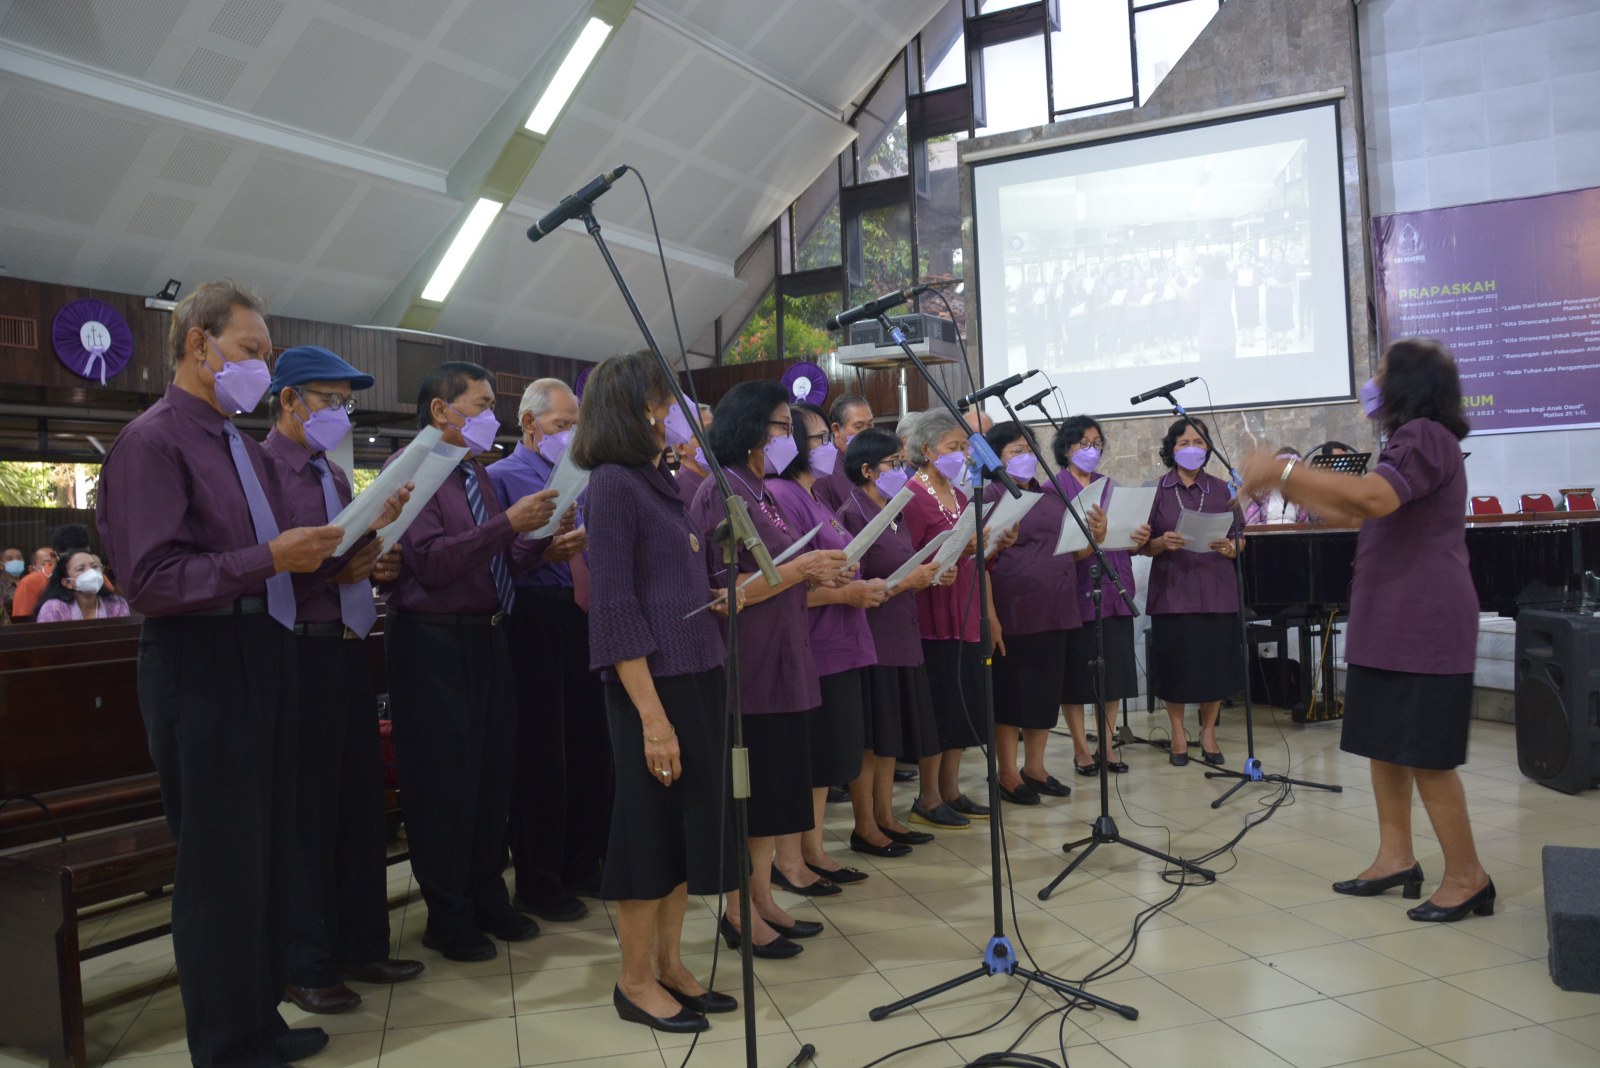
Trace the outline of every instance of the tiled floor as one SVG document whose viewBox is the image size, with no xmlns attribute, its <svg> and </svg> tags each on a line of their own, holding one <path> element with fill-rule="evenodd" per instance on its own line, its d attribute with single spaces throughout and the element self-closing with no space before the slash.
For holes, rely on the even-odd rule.
<svg viewBox="0 0 1600 1068">
<path fill-rule="evenodd" d="M 1129 965 L 1088 984 L 1091 993 L 1138 1008 L 1136 1023 L 1103 1010 L 1059 1016 L 1056 994 L 1003 977 L 981 979 L 875 1024 L 866 1010 L 971 970 L 991 932 L 988 838 L 982 829 L 946 835 L 907 858 L 871 863 L 846 851 L 847 806 L 829 806 L 839 859 L 874 872 L 871 879 L 821 903 L 787 897 L 791 912 L 828 925 L 796 960 L 757 962 L 757 1046 L 762 1066 L 786 1065 L 809 1042 L 821 1067 L 859 1066 L 901 1047 L 929 1043 L 888 1063 L 943 1068 L 1007 1046 L 1079 1067 L 1169 1068 L 1173 1064 L 1318 1067 L 1358 1063 L 1373 1068 L 1600 1066 L 1600 996 L 1564 993 L 1548 979 L 1539 850 L 1547 842 L 1600 848 L 1600 792 L 1570 797 L 1527 782 L 1518 772 L 1510 727 L 1476 722 L 1464 779 L 1482 852 L 1500 890 L 1497 914 L 1446 927 L 1410 923 L 1398 892 L 1375 899 L 1340 898 L 1327 885 L 1364 867 L 1375 844 L 1374 810 L 1363 762 L 1339 753 L 1337 724 L 1302 727 L 1258 709 L 1257 749 L 1267 771 L 1342 784 L 1341 795 L 1304 788 L 1216 862 L 1217 884 L 1191 887 L 1144 926 Z M 476 966 L 448 963 L 417 945 L 424 909 L 416 902 L 394 913 L 403 953 L 429 963 L 421 980 L 392 989 L 362 988 L 366 1001 L 354 1014 L 316 1019 L 334 1036 L 330 1049 L 306 1063 L 324 1068 L 509 1068 L 520 1065 L 577 1064 L 590 1068 L 677 1068 L 688 1044 L 618 1020 L 609 1002 L 618 956 L 610 915 L 602 908 Z M 1069 982 L 1102 968 L 1127 941 L 1136 913 L 1169 894 L 1157 862 L 1126 848 L 1103 847 L 1044 902 L 1035 893 L 1064 867 L 1063 841 L 1081 836 L 1098 809 L 1095 783 L 1074 778 L 1074 797 L 1034 808 L 1005 807 L 1011 886 L 1006 921 L 1020 955 Z M 162 940 L 96 959 L 86 966 L 91 1062 L 157 1068 L 188 1065 L 169 943 Z M 1276 795 L 1269 787 L 1247 786 L 1218 811 L 1208 806 L 1229 783 L 1206 780 L 1201 767 L 1171 768 L 1162 753 L 1136 745 L 1125 753 L 1132 773 L 1113 779 L 1112 814 L 1124 835 L 1155 848 L 1192 857 L 1226 843 Z M 689 1063 L 704 1067 L 745 1063 L 740 1017 L 717 1017 Z M 689 965 L 704 976 L 712 965 L 714 914 L 697 903 L 685 932 Z M 1243 722 L 1231 711 L 1219 736 L 1233 768 L 1243 755 Z M 737 957 L 724 949 L 718 957 L 717 988 L 738 992 Z M 1436 878 L 1442 866 L 1436 847 L 1423 838 L 1417 850 L 1424 871 Z M 1056 739 L 1050 766 L 1069 773 L 1070 745 Z M 978 794 L 982 763 L 973 753 L 966 764 L 971 793 Z M 43 1063 L 0 1052 L 0 1068 Z M 397 870 L 394 892 L 405 893 L 409 876 Z M 1139 714 L 1135 730 L 1159 725 Z"/>
</svg>

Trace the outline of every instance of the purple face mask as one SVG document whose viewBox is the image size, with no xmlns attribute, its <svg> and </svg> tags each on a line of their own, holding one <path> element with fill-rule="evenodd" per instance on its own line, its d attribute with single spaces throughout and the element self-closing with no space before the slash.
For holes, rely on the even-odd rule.
<svg viewBox="0 0 1600 1068">
<path fill-rule="evenodd" d="M 1186 471 L 1197 471 L 1202 467 L 1207 458 L 1207 450 L 1198 446 L 1185 446 L 1174 451 L 1174 458 L 1177 464 Z"/>
<path fill-rule="evenodd" d="M 485 452 L 493 448 L 494 440 L 499 428 L 499 421 L 491 409 L 470 417 L 453 406 L 446 404 L 466 421 L 460 431 L 465 442 L 475 452 Z"/>
<path fill-rule="evenodd" d="M 540 455 L 552 464 L 558 463 L 562 454 L 568 446 L 574 433 L 572 428 L 563 431 L 543 436 L 539 442 L 537 448 Z"/>
<path fill-rule="evenodd" d="M 1102 455 L 1101 451 L 1098 447 L 1088 446 L 1080 449 L 1070 457 L 1071 463 L 1079 470 L 1086 474 L 1092 474 L 1096 471 Z"/>
<path fill-rule="evenodd" d="M 798 454 L 798 448 L 791 436 L 769 438 L 763 449 L 767 476 L 775 477 L 785 470 Z"/>
<path fill-rule="evenodd" d="M 247 359 L 229 362 L 214 341 L 207 337 L 223 366 L 213 373 L 216 398 L 224 412 L 252 412 L 259 404 L 271 383 L 271 372 L 265 361 L 258 359 Z"/>
<path fill-rule="evenodd" d="M 694 455 L 694 460 L 699 467 L 705 468 L 707 464 L 706 456 L 702 447 L 697 446 Z"/>
<path fill-rule="evenodd" d="M 1360 387 L 1359 397 L 1366 415 L 1370 418 L 1377 418 L 1381 412 L 1382 406 L 1381 390 L 1374 377 L 1369 379 Z"/>
<path fill-rule="evenodd" d="M 887 471 L 881 473 L 874 479 L 874 484 L 885 497 L 891 499 L 901 491 L 909 480 L 909 473 L 903 468 L 898 466 Z"/>
<path fill-rule="evenodd" d="M 831 475 L 835 468 L 839 453 L 837 447 L 830 441 L 812 449 L 809 459 L 811 468 L 813 474 L 820 477 L 826 477 Z"/>
<path fill-rule="evenodd" d="M 958 452 L 942 454 L 934 459 L 934 466 L 939 473 L 949 481 L 953 483 L 965 481 L 964 474 L 966 469 L 967 459 L 964 453 Z"/>
<path fill-rule="evenodd" d="M 672 447 L 688 443 L 694 438 L 692 429 L 681 407 L 674 404 L 670 409 L 665 419 L 665 442 L 667 446 Z"/>
<path fill-rule="evenodd" d="M 1038 465 L 1037 457 L 1030 453 L 1025 453 L 1012 457 L 1006 464 L 1006 471 L 1016 481 L 1025 483 L 1032 481 L 1037 471 Z"/>
<path fill-rule="evenodd" d="M 326 408 L 311 413 L 310 418 L 301 421 L 307 442 L 313 450 L 326 452 L 337 448 L 351 429 L 350 421 L 343 408 Z"/>
</svg>

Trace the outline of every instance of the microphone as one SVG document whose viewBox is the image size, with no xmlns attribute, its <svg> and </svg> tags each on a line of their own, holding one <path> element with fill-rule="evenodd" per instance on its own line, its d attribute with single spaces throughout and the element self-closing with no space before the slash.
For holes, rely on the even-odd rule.
<svg viewBox="0 0 1600 1068">
<path fill-rule="evenodd" d="M 921 283 L 880 296 L 876 299 L 839 313 L 826 321 L 825 326 L 831 331 L 840 329 L 858 321 L 877 318 L 882 313 L 933 289 L 960 284 L 960 280 L 947 280 L 942 282 Z"/>
<path fill-rule="evenodd" d="M 1135 396 L 1130 399 L 1130 404 L 1140 404 L 1157 397 L 1166 395 L 1198 380 L 1198 376 L 1192 376 L 1187 378 L 1175 381 L 1160 387 Z"/>
<path fill-rule="evenodd" d="M 1031 369 L 978 389 L 960 399 L 959 405 L 962 409 L 973 407 L 985 399 L 1005 392 L 1029 378 L 1039 373 L 1039 369 Z M 1050 391 L 1038 395 L 1042 398 Z"/>
<path fill-rule="evenodd" d="M 630 169 L 627 165 L 621 165 L 599 175 L 575 193 L 566 197 L 553 209 L 527 230 L 528 240 L 536 242 L 569 220 L 581 217 L 592 205 L 593 201 L 608 191 L 614 182 Z"/>
<path fill-rule="evenodd" d="M 1017 405 L 1018 408 L 1035 407 L 1039 408 L 1041 412 L 1045 412 L 1043 402 L 1053 391 L 1055 387 L 1050 387 L 1029 398 L 1024 400 Z"/>
</svg>

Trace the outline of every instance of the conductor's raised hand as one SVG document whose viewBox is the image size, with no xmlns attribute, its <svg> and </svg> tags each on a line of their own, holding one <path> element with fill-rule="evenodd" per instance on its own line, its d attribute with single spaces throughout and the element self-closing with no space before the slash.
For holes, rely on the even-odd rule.
<svg viewBox="0 0 1600 1068">
<path fill-rule="evenodd" d="M 338 546 L 344 535 L 343 528 L 327 525 L 318 527 L 299 527 L 284 531 L 268 543 L 275 572 L 309 573 L 317 570 Z"/>
<path fill-rule="evenodd" d="M 1243 484 L 1241 492 L 1248 494 L 1259 494 L 1267 490 L 1278 488 L 1287 461 L 1278 457 L 1274 452 L 1266 449 L 1257 449 L 1247 457 L 1241 469 Z"/>
<path fill-rule="evenodd" d="M 506 514 L 514 530 L 519 533 L 526 533 L 543 527 L 554 514 L 555 502 L 558 492 L 553 489 L 546 489 L 520 498 L 506 509 Z"/>
</svg>

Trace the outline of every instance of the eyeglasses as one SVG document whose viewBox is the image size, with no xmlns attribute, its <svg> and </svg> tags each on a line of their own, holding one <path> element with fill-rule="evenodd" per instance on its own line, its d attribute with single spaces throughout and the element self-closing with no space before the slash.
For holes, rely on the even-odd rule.
<svg viewBox="0 0 1600 1068">
<path fill-rule="evenodd" d="M 314 396 L 320 398 L 327 409 L 342 408 L 346 414 L 352 414 L 356 409 L 356 403 L 353 397 L 348 397 L 342 394 L 332 392 L 299 388 L 298 392 L 303 396 Z"/>
<path fill-rule="evenodd" d="M 831 439 L 831 434 L 825 432 L 816 434 L 806 435 L 803 440 L 809 444 L 814 443 L 824 443 Z"/>
<path fill-rule="evenodd" d="M 1082 448 L 1089 448 L 1104 449 L 1104 442 L 1101 440 L 1091 440 L 1085 439 L 1075 443 L 1076 446 Z"/>
<path fill-rule="evenodd" d="M 767 424 L 770 427 L 781 427 L 786 434 L 792 434 L 793 426 L 792 421 L 781 421 L 769 420 Z"/>
</svg>

